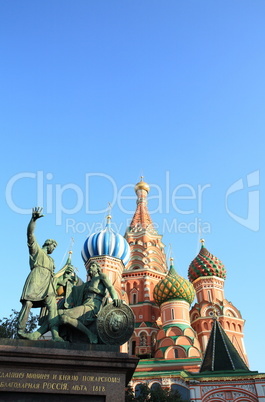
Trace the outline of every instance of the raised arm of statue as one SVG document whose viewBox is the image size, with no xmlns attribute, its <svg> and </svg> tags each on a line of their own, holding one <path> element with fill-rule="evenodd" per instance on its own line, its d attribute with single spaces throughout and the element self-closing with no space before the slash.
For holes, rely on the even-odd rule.
<svg viewBox="0 0 265 402">
<path fill-rule="evenodd" d="M 39 207 L 36 207 L 32 209 L 32 216 L 30 221 L 28 225 L 27 232 L 27 237 L 28 245 L 29 245 L 33 244 L 36 240 L 34 234 L 34 232 L 36 224 L 36 220 L 44 216 L 42 213 L 43 209 Z"/>
</svg>

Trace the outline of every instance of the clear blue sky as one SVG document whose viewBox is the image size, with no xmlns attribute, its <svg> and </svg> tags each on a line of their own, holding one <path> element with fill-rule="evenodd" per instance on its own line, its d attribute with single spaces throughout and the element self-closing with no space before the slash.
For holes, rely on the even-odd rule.
<svg viewBox="0 0 265 402">
<path fill-rule="evenodd" d="M 1 202 L 3 240 L 2 245 L 1 317 L 10 314 L 12 308 L 20 309 L 19 297 L 29 269 L 25 232 L 30 215 L 27 211 L 36 204 L 44 207 L 45 217 L 39 221 L 36 234 L 40 244 L 47 238 L 55 238 L 59 244 L 53 255 L 58 269 L 62 267 L 72 237 L 74 237 L 73 262 L 79 269 L 79 276 L 86 279 L 80 252 L 87 235 L 104 223 L 108 202 L 112 203 L 113 222 L 123 235 L 135 208 L 134 185 L 142 174 L 151 187 L 149 208 L 166 245 L 167 256 L 171 246 L 177 271 L 186 278 L 189 264 L 199 250 L 199 222 L 208 249 L 222 260 L 228 270 L 224 296 L 239 309 L 246 320 L 245 341 L 251 368 L 264 372 L 264 360 L 260 349 L 265 333 L 264 308 L 264 216 L 265 60 L 265 2 L 252 0 L 128 1 L 117 0 L 51 1 L 23 1 L 0 2 L 0 104 L 2 145 Z"/>
</svg>

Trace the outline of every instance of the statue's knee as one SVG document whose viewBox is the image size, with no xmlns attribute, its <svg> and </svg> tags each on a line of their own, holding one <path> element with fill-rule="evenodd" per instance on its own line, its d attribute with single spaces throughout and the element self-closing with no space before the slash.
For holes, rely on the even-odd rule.
<svg viewBox="0 0 265 402">
<path fill-rule="evenodd" d="M 65 315 L 61 315 L 60 318 L 61 323 L 64 324 L 69 323 L 69 318 Z"/>
</svg>

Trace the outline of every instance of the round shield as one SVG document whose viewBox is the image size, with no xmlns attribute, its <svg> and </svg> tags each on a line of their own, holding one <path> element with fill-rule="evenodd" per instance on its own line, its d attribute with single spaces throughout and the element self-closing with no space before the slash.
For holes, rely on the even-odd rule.
<svg viewBox="0 0 265 402">
<path fill-rule="evenodd" d="M 128 305 L 122 303 L 120 307 L 116 307 L 112 304 L 109 304 L 102 308 L 98 314 L 97 321 L 97 328 L 98 334 L 100 338 L 104 344 L 121 345 L 128 341 L 131 336 L 132 336 L 134 328 L 134 317 L 133 313 L 131 309 Z"/>
</svg>

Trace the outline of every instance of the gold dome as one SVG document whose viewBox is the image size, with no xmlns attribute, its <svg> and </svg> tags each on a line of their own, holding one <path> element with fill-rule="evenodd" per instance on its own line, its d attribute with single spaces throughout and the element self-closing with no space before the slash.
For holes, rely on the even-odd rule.
<svg viewBox="0 0 265 402">
<path fill-rule="evenodd" d="M 146 190 L 144 191 L 148 192 L 150 191 L 150 187 L 147 183 L 143 181 L 143 177 L 141 177 L 141 181 L 136 184 L 135 187 L 135 192 L 137 192 L 139 190 Z"/>
</svg>

